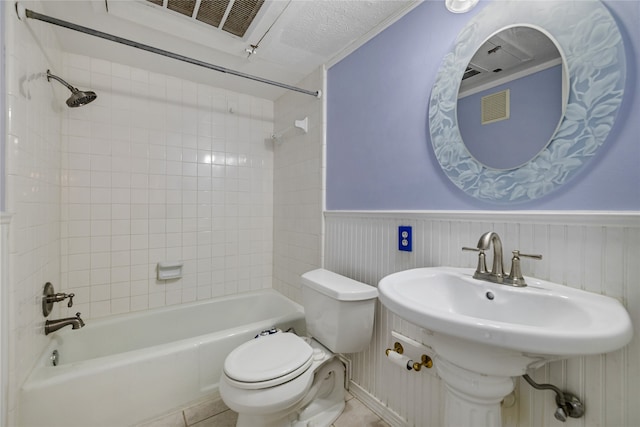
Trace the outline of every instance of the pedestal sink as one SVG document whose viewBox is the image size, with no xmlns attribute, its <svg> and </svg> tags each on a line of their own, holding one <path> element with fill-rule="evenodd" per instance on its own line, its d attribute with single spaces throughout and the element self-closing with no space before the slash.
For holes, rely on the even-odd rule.
<svg viewBox="0 0 640 427">
<path fill-rule="evenodd" d="M 529 277 L 527 287 L 519 288 L 473 279 L 473 269 L 435 267 L 407 270 L 386 276 L 379 282 L 379 298 L 385 307 L 400 317 L 427 330 L 430 344 L 436 354 L 435 365 L 447 388 L 445 422 L 449 426 L 470 425 L 500 427 L 500 401 L 514 389 L 515 377 L 525 374 L 527 369 L 538 367 L 549 361 L 579 356 L 611 352 L 627 345 L 632 337 L 632 324 L 627 312 L 620 302 L 612 298 Z"/>
</svg>

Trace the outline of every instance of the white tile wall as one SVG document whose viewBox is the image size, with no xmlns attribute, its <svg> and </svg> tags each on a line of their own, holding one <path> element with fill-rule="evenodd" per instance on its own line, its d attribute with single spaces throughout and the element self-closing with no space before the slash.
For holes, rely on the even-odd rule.
<svg viewBox="0 0 640 427">
<path fill-rule="evenodd" d="M 0 361 L 0 425 L 8 425 L 8 397 L 10 393 L 9 386 L 9 357 L 10 353 L 9 342 L 9 323 L 8 308 L 9 310 L 8 298 L 0 298 L 0 355 L 2 355 Z M 0 212 L 0 292 L 4 295 L 10 295 L 8 274 L 9 268 L 9 255 L 8 240 L 9 227 L 11 216 L 3 212 Z"/>
<path fill-rule="evenodd" d="M 273 102 L 179 79 L 171 76 L 79 55 L 64 54 L 64 75 L 77 86 L 97 91 L 98 99 L 86 107 L 66 110 L 62 129 L 62 227 L 61 290 L 76 293 L 75 306 L 68 311 L 81 311 L 86 319 L 168 305 L 270 287 L 272 274 L 273 146 L 265 140 L 273 133 Z M 183 278 L 167 282 L 156 280 L 156 264 L 161 261 L 184 261 Z"/>
<path fill-rule="evenodd" d="M 3 297 L 8 297 L 8 328 L 9 334 L 8 351 L 1 356 L 8 362 L 9 386 L 7 399 L 8 425 L 12 425 L 16 407 L 16 388 L 26 377 L 48 340 L 44 337 L 42 309 L 38 302 L 46 281 L 58 282 L 60 275 L 60 120 L 67 90 L 56 83 L 47 82 L 45 71 L 50 68 L 54 73 L 61 71 L 62 56 L 51 28 L 46 26 L 26 24 L 17 19 L 13 2 L 1 2 L 0 7 L 6 7 L 3 28 L 6 38 L 6 132 L 6 210 L 13 215 L 9 227 L 8 283 L 3 283 Z M 38 6 L 37 2 L 28 2 L 27 7 Z"/>
<path fill-rule="evenodd" d="M 505 252 L 520 248 L 523 252 L 544 254 L 542 261 L 523 260 L 523 270 L 525 274 L 617 298 L 625 304 L 636 327 L 633 340 L 626 348 L 605 355 L 573 359 L 552 363 L 535 371 L 532 376 L 539 382 L 551 382 L 580 396 L 586 404 L 586 417 L 568 421 L 566 425 L 579 426 L 635 427 L 640 425 L 640 407 L 637 403 L 640 387 L 640 291 L 637 279 L 640 275 L 640 213 L 504 212 L 353 212 L 327 212 L 325 265 L 328 269 L 375 286 L 387 274 L 414 267 L 446 265 L 450 266 L 475 267 L 476 255 L 459 250 L 463 246 L 474 246 L 482 232 L 493 230 L 501 235 Z M 351 356 L 356 392 L 361 390 L 370 403 L 390 415 L 395 424 L 426 427 L 442 425 L 442 394 L 440 381 L 431 374 L 400 373 L 384 359 L 384 349 L 391 345 L 390 331 L 395 330 L 424 343 L 429 343 L 423 330 L 395 316 L 378 304 L 374 341 L 368 351 Z M 520 380 L 517 406 L 503 411 L 504 426 L 537 427 L 559 425 L 553 417 L 554 407 L 553 393 L 536 391 Z M 400 224 L 413 226 L 414 250 L 411 254 L 397 251 L 397 228 Z"/>
<path fill-rule="evenodd" d="M 289 92 L 275 102 L 275 131 L 279 132 L 293 126 L 294 122 L 308 116 L 309 130 L 307 134 L 298 129 L 291 129 L 285 132 L 279 142 L 275 143 L 274 172 L 274 288 L 295 301 L 301 302 L 299 287 L 300 275 L 305 272 L 320 267 L 322 246 L 323 176 L 322 164 L 324 143 L 323 134 L 325 116 L 323 112 L 324 99 L 319 99 L 293 92 Z M 318 69 L 297 85 L 312 90 L 322 89 L 324 78 L 324 69 Z"/>
</svg>

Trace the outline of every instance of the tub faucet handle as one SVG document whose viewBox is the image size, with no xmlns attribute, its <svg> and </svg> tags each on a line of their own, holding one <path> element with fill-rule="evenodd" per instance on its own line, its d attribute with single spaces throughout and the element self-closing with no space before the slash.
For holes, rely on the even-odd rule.
<svg viewBox="0 0 640 427">
<path fill-rule="evenodd" d="M 68 308 L 72 306 L 72 300 L 75 295 L 74 293 L 67 294 L 65 293 L 56 293 L 54 294 L 46 295 L 44 299 L 45 299 L 46 302 L 50 303 L 59 302 L 69 298 L 70 300 L 68 304 Z"/>
</svg>

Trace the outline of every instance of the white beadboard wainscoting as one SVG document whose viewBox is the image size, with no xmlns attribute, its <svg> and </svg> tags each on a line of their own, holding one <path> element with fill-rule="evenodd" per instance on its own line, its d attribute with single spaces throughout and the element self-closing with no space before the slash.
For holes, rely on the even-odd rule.
<svg viewBox="0 0 640 427">
<path fill-rule="evenodd" d="M 502 238 L 506 268 L 510 268 L 510 252 L 518 248 L 524 253 L 538 253 L 544 255 L 541 261 L 523 259 L 522 268 L 526 275 L 617 298 L 623 302 L 630 314 L 635 327 L 633 340 L 626 348 L 605 355 L 577 358 L 551 363 L 529 374 L 538 382 L 548 382 L 578 395 L 586 405 L 586 417 L 566 421 L 565 426 L 640 427 L 640 337 L 640 212 L 492 212 L 488 211 L 362 212 L 330 211 L 326 213 L 325 268 L 374 286 L 386 275 L 409 268 L 437 266 L 476 267 L 477 254 L 461 251 L 462 246 L 475 246 L 481 234 L 487 231 L 496 231 Z M 440 427 L 443 420 L 443 399 L 442 384 L 433 371 L 407 372 L 385 360 L 384 350 L 393 344 L 390 331 L 394 330 L 428 345 L 428 339 L 424 330 L 401 319 L 378 304 L 374 337 L 368 351 L 350 356 L 352 368 L 351 391 L 394 426 Z M 519 379 L 515 405 L 503 409 L 503 425 L 510 427 L 541 427 L 562 425 L 553 416 L 555 408 L 554 392 L 535 390 Z M 413 227 L 413 252 L 400 252 L 397 248 L 398 225 L 408 225 Z"/>
</svg>

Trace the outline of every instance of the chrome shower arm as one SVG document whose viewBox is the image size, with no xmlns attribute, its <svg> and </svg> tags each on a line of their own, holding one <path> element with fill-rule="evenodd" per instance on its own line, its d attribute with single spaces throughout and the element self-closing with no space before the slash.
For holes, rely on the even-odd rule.
<svg viewBox="0 0 640 427">
<path fill-rule="evenodd" d="M 50 73 L 50 70 L 47 70 L 47 79 L 49 82 L 52 78 L 65 86 L 73 93 L 78 91 L 78 89 L 70 85 L 65 81 L 57 76 L 54 75 Z"/>
</svg>

